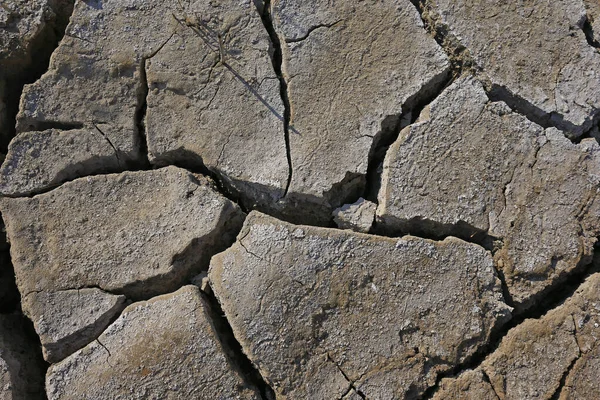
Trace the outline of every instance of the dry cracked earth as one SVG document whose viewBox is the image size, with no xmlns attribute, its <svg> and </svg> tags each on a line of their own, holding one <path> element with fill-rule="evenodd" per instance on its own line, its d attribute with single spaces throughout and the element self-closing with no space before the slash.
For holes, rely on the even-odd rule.
<svg viewBox="0 0 600 400">
<path fill-rule="evenodd" d="M 461 1 L 443 0 L 0 0 L 0 209 L 4 226 L 0 240 L 0 400 L 139 399 L 422 399 L 449 400 L 600 399 L 600 117 L 600 3 L 596 0 Z"/>
</svg>

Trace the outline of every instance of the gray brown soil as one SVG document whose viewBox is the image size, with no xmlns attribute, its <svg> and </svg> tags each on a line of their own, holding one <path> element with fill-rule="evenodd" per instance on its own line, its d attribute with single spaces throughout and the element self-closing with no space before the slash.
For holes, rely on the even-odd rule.
<svg viewBox="0 0 600 400">
<path fill-rule="evenodd" d="M 435 0 L 213 0 L 0 0 L 0 400 L 233 399 L 282 400 L 305 399 L 565 400 L 600 399 L 600 19 L 598 0 L 465 1 Z"/>
</svg>

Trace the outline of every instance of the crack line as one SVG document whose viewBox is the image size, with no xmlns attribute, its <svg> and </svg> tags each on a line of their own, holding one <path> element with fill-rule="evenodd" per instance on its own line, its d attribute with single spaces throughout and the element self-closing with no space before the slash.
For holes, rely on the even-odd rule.
<svg viewBox="0 0 600 400">
<path fill-rule="evenodd" d="M 246 354 L 241 344 L 235 336 L 233 329 L 228 320 L 214 291 L 211 288 L 210 293 L 204 291 L 200 291 L 202 297 L 208 306 L 206 315 L 209 320 L 215 334 L 230 364 L 249 386 L 256 388 L 263 400 L 274 400 L 276 397 L 274 392 L 255 365 Z"/>
<path fill-rule="evenodd" d="M 108 348 L 101 342 L 99 338 L 96 338 L 95 341 L 106 351 L 108 355 L 106 359 L 106 363 L 107 362 L 109 366 L 113 367 L 113 366 L 110 361 L 110 359 L 112 356 L 112 355 Z"/>
<path fill-rule="evenodd" d="M 579 359 L 581 358 L 582 354 L 581 350 L 578 345 L 576 335 L 573 331 L 574 338 L 578 348 L 578 352 L 577 356 L 573 359 L 569 365 L 565 370 L 562 375 L 558 386 L 553 394 L 550 398 L 550 400 L 558 400 L 563 390 L 566 385 L 566 381 L 572 370 Z M 573 320 L 574 325 L 576 323 L 573 316 L 571 313 L 571 317 Z M 576 330 L 576 324 L 575 327 Z"/>
<path fill-rule="evenodd" d="M 323 28 L 331 28 L 343 21 L 343 19 L 341 19 L 329 24 L 321 24 L 311 27 L 308 29 L 306 34 L 302 36 L 297 38 L 291 39 L 286 38 L 285 41 L 287 43 L 297 43 L 306 40 L 311 34 L 313 32 L 318 29 Z"/>
<path fill-rule="evenodd" d="M 455 378 L 467 370 L 474 370 L 482 367 L 483 362 L 497 350 L 505 336 L 513 329 L 519 326 L 527 320 L 532 319 L 539 320 L 551 311 L 560 308 L 566 300 L 572 297 L 580 286 L 585 283 L 588 277 L 596 273 L 600 272 L 600 265 L 595 265 L 591 262 L 583 271 L 571 275 L 559 285 L 552 286 L 550 290 L 544 293 L 544 297 L 539 299 L 536 307 L 531 307 L 514 313 L 511 320 L 491 332 L 487 343 L 482 346 L 477 352 L 463 362 L 450 369 L 448 372 L 439 374 L 434 385 L 428 388 L 423 395 L 422 399 L 431 399 L 439 388 L 442 379 L 447 378 Z M 600 256 L 600 249 L 596 249 L 596 257 Z"/>
<path fill-rule="evenodd" d="M 487 373 L 484 368 L 481 368 L 481 371 L 483 376 L 483 380 L 490 385 L 494 394 L 497 398 L 498 400 L 502 400 L 502 398 L 498 393 L 496 390 L 495 386 L 492 383 Z"/>
<path fill-rule="evenodd" d="M 108 143 L 113 150 L 117 159 L 119 166 L 122 167 L 121 162 L 122 162 L 120 157 L 119 152 L 108 137 L 98 126 L 95 122 L 91 122 L 94 127 Z"/>
<path fill-rule="evenodd" d="M 355 381 L 350 379 L 346 373 L 345 373 L 341 367 L 333 358 L 330 354 L 329 352 L 326 353 L 326 359 L 335 365 L 335 366 L 349 384 L 349 386 L 348 390 L 344 393 L 342 395 L 340 398 L 341 399 L 353 390 L 355 391 L 355 393 L 363 399 L 367 399 L 364 393 L 363 393 L 355 387 Z"/>
<path fill-rule="evenodd" d="M 261 19 L 270 39 L 273 49 L 271 57 L 273 68 L 280 82 L 280 94 L 284 107 L 283 125 L 286 154 L 288 165 L 288 177 L 283 197 L 287 196 L 293 177 L 293 165 L 291 152 L 290 135 L 290 131 L 300 134 L 291 124 L 291 104 L 287 78 L 283 71 L 283 50 L 281 41 L 275 29 L 272 16 L 271 4 L 271 0 L 266 0 L 263 5 L 263 12 L 259 8 L 257 3 L 256 7 Z"/>
<path fill-rule="evenodd" d="M 595 33 L 593 29 L 592 23 L 593 21 L 589 14 L 585 16 L 581 29 L 583 32 L 585 36 L 587 43 L 592 47 L 596 49 L 600 49 L 600 43 L 599 41 L 595 39 L 594 35 Z"/>
</svg>

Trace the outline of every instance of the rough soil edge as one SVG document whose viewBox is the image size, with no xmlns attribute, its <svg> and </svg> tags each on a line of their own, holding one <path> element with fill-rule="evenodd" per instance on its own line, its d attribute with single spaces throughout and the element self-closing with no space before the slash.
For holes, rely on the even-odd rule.
<svg viewBox="0 0 600 400">
<path fill-rule="evenodd" d="M 6 279 L 6 281 L 1 283 L 6 286 L 1 289 L 6 289 L 0 298 L 0 314 L 9 314 L 16 311 L 20 311 L 20 296 L 16 284 L 14 269 L 9 250 L 10 246 L 7 240 L 4 223 L 1 219 L 0 222 L 0 263 L 7 262 L 4 265 L 0 264 L 0 279 Z"/>
<path fill-rule="evenodd" d="M 210 322 L 215 334 L 224 350 L 225 355 L 230 364 L 249 386 L 257 388 L 263 400 L 275 400 L 275 393 L 269 385 L 265 381 L 253 364 L 243 351 L 242 347 L 235 337 L 232 328 L 226 318 L 219 302 L 211 290 L 199 291 L 208 306 L 207 314 L 207 318 Z"/>
<path fill-rule="evenodd" d="M 53 11 L 57 14 L 57 18 L 54 24 L 47 24 L 31 43 L 28 53 L 32 54 L 30 63 L 20 66 L 20 72 L 15 75 L 8 78 L 6 90 L 7 94 L 6 99 L 7 116 L 9 130 L 6 135 L 0 135 L 0 153 L 6 154 L 9 142 L 16 134 L 16 118 L 19 108 L 20 100 L 24 85 L 32 83 L 38 80 L 48 69 L 51 55 L 58 46 L 64 36 L 73 11 L 73 7 L 75 0 L 67 0 L 68 7 L 64 8 L 54 2 L 51 2 Z"/>
<path fill-rule="evenodd" d="M 288 177 L 283 197 L 286 197 L 292 180 L 293 172 L 293 168 L 291 155 L 290 134 L 290 130 L 294 131 L 294 127 L 290 127 L 291 113 L 291 106 L 288 88 L 288 79 L 283 68 L 283 50 L 281 41 L 274 27 L 271 11 L 271 0 L 254 0 L 254 4 L 270 39 L 270 56 L 275 73 L 279 80 L 280 86 L 280 96 L 284 106 L 283 125 L 286 154 L 288 165 Z"/>
<path fill-rule="evenodd" d="M 148 148 L 146 132 L 145 120 L 147 112 L 147 99 L 149 91 L 149 84 L 148 84 L 146 67 L 147 61 L 152 58 L 161 51 L 164 46 L 171 40 L 175 33 L 173 33 L 151 53 L 142 56 L 139 65 L 140 83 L 137 94 L 137 103 L 134 118 L 134 124 L 137 137 L 137 144 L 139 149 L 140 159 L 140 169 L 148 169 L 150 166 L 150 162 L 148 156 Z"/>
<path fill-rule="evenodd" d="M 437 98 L 447 87 L 451 85 L 458 76 L 454 73 L 455 69 L 451 61 L 450 68 L 435 76 L 405 101 L 401 108 L 401 114 L 388 116 L 381 122 L 381 129 L 374 139 L 369 154 L 365 188 L 361 197 L 378 204 L 377 194 L 381 185 L 382 171 L 381 167 L 389 148 L 398 138 L 401 130 L 416 121 L 425 107 Z"/>
<path fill-rule="evenodd" d="M 571 142 L 578 143 L 583 137 L 589 137 L 592 130 L 596 128 L 600 115 L 596 115 L 589 118 L 594 121 L 592 128 L 580 135 L 576 136 L 570 133 L 574 130 L 575 125 L 565 120 L 563 116 L 556 112 L 547 112 L 534 105 L 530 102 L 514 94 L 507 88 L 493 84 L 482 69 L 475 61 L 468 48 L 463 45 L 457 37 L 450 32 L 450 28 L 442 22 L 441 18 L 428 0 L 410 0 L 417 9 L 425 27 L 444 51 L 451 61 L 452 74 L 456 77 L 467 72 L 476 76 L 482 83 L 487 94 L 491 101 L 504 101 L 512 111 L 545 128 L 554 127 L 561 131 Z M 591 47 L 600 48 L 599 44 L 592 39 L 593 32 L 588 17 L 582 23 L 581 29 Z"/>
</svg>

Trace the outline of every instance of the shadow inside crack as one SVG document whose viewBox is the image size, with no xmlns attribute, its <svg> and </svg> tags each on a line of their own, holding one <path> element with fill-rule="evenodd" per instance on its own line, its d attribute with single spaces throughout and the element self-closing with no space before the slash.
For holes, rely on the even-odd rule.
<svg viewBox="0 0 600 400">
<path fill-rule="evenodd" d="M 468 242 L 477 244 L 489 251 L 494 252 L 498 250 L 502 245 L 501 238 L 490 235 L 487 231 L 479 229 L 471 225 L 464 221 L 460 221 L 450 224 L 446 224 L 423 217 L 414 217 L 410 219 L 402 219 L 387 215 L 385 219 L 377 219 L 372 230 L 377 235 L 392 237 L 400 237 L 406 235 L 411 235 L 423 238 L 439 241 L 451 236 L 456 237 Z"/>
<path fill-rule="evenodd" d="M 512 319 L 492 331 L 488 343 L 467 360 L 448 371 L 439 375 L 436 381 L 436 384 L 428 388 L 421 399 L 431 399 L 439 389 L 441 380 L 445 378 L 453 378 L 457 377 L 466 370 L 473 370 L 477 368 L 493 353 L 497 350 L 504 338 L 510 330 L 518 326 L 528 319 L 540 319 L 550 311 L 555 309 L 564 304 L 568 299 L 572 297 L 582 284 L 592 275 L 600 272 L 600 245 L 596 245 L 593 261 L 581 268 L 577 271 L 569 275 L 560 282 L 554 284 L 546 290 L 535 297 L 535 302 L 529 308 L 519 311 L 513 312 Z"/>
<path fill-rule="evenodd" d="M 24 85 L 34 83 L 48 70 L 52 53 L 57 48 L 65 33 L 66 28 L 73 10 L 74 0 L 56 0 L 48 2 L 56 16 L 55 21 L 46 23 L 41 30 L 30 43 L 30 47 L 26 49 L 26 58 L 17 60 L 5 59 L 0 61 L 0 102 L 5 104 L 4 116 L 0 115 L 0 120 L 5 119 L 7 131 L 0 133 L 0 153 L 6 153 L 10 140 L 16 135 L 16 119 L 19 109 L 20 100 Z"/>
<path fill-rule="evenodd" d="M 234 336 L 233 330 L 226 318 L 220 304 L 210 289 L 208 293 L 204 291 L 200 291 L 201 295 L 207 306 L 207 318 L 210 322 L 214 332 L 221 345 L 229 363 L 233 368 L 244 380 L 249 386 L 257 389 L 261 396 L 261 400 L 275 400 L 275 393 L 263 378 L 258 370 L 246 355 L 243 350 L 241 345 Z"/>
<path fill-rule="evenodd" d="M 556 112 L 547 112 L 536 106 L 527 100 L 515 95 L 508 89 L 499 85 L 492 84 L 492 87 L 488 90 L 486 89 L 490 101 L 501 101 L 508 105 L 511 110 L 516 113 L 522 115 L 529 120 L 545 128 L 554 127 L 564 132 L 565 136 L 576 144 L 586 132 L 592 128 L 594 124 L 600 116 L 599 110 L 594 110 L 590 117 L 587 118 L 582 125 L 577 125 L 565 119 L 563 114 Z"/>
<path fill-rule="evenodd" d="M 6 375 L 10 381 L 9 386 L 0 390 L 7 390 L 5 394 L 10 398 L 19 398 L 37 400 L 46 399 L 44 384 L 45 375 L 49 365 L 43 358 L 40 338 L 36 333 L 32 322 L 22 313 L 19 292 L 16 285 L 14 270 L 9 253 L 9 249 L 2 222 L 0 237 L 0 350 L 2 360 L 8 368 Z"/>
<path fill-rule="evenodd" d="M 593 21 L 591 20 L 589 15 L 588 14 L 583 22 L 583 23 L 581 28 L 585 36 L 586 40 L 590 46 L 596 48 L 596 49 L 600 49 L 600 43 L 595 37 L 596 32 L 594 32 L 592 24 Z"/>
<path fill-rule="evenodd" d="M 15 275 L 9 252 L 9 247 L 6 238 L 3 224 L 0 228 L 2 231 L 0 234 L 0 308 L 0 314 L 14 312 L 20 310 L 20 296 L 16 284 Z"/>
</svg>

